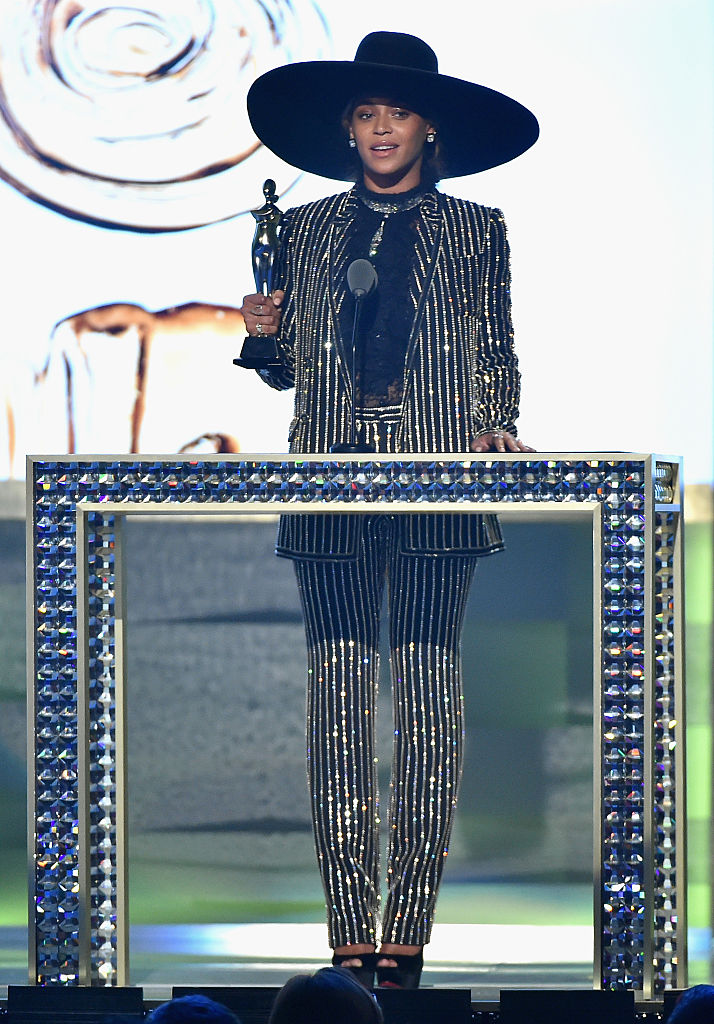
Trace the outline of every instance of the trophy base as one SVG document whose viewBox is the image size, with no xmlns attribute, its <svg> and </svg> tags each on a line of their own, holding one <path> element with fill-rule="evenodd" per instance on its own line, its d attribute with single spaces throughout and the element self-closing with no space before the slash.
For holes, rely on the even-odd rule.
<svg viewBox="0 0 714 1024">
<path fill-rule="evenodd" d="M 247 359 L 243 358 L 236 358 L 232 360 L 234 365 L 250 369 L 265 369 L 271 367 L 276 367 L 281 365 L 278 360 L 272 359 L 260 358 L 256 357 Z"/>
<path fill-rule="evenodd" d="M 233 364 L 250 369 L 262 369 L 280 365 L 276 343 L 274 339 L 269 337 L 258 337 L 248 336 L 245 340 L 242 348 L 240 357 L 233 360 Z"/>
</svg>

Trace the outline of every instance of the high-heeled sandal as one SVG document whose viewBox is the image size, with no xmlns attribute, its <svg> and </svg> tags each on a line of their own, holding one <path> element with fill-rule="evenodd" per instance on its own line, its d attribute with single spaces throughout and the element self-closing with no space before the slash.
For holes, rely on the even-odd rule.
<svg viewBox="0 0 714 1024">
<path fill-rule="evenodd" d="M 411 955 L 403 954 L 381 953 L 376 955 L 377 964 L 376 969 L 378 987 L 389 988 L 418 989 L 423 966 L 423 949 L 417 953 Z M 397 966 L 379 966 L 379 960 L 393 960 Z"/>
<path fill-rule="evenodd" d="M 374 979 L 377 960 L 377 956 L 375 952 L 371 952 L 365 953 L 361 952 L 359 953 L 353 953 L 341 954 L 333 953 L 332 960 L 332 966 L 341 966 L 348 971 L 366 988 L 370 990 L 374 987 Z M 361 961 L 361 966 L 349 965 L 344 962 L 350 960 L 357 960 Z"/>
</svg>

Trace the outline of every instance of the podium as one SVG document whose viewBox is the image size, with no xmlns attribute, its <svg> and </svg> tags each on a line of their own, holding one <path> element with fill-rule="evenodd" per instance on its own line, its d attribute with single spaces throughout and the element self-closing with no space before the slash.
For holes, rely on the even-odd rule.
<svg viewBox="0 0 714 1024">
<path fill-rule="evenodd" d="M 594 928 L 594 987 L 633 990 L 638 999 L 650 999 L 667 989 L 686 987 L 683 609 L 681 459 L 634 453 L 530 453 L 495 457 L 458 454 L 363 455 L 248 455 L 193 457 L 28 457 L 27 479 L 29 775 L 30 827 L 29 984 L 122 985 L 129 983 L 126 866 L 124 583 L 121 534 L 126 515 L 398 512 L 532 514 L 537 518 L 577 513 L 592 521 L 594 585 Z"/>
</svg>

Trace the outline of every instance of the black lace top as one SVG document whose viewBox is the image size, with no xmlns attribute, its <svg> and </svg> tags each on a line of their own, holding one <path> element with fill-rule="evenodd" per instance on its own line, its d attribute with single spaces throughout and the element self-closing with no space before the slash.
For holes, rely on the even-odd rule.
<svg viewBox="0 0 714 1024">
<path fill-rule="evenodd" d="M 375 268 L 378 276 L 378 287 L 362 300 L 359 336 L 357 343 L 357 385 L 358 403 L 363 406 L 372 406 L 398 404 L 402 399 L 406 351 L 415 311 L 414 303 L 410 295 L 412 265 L 414 260 L 417 224 L 420 216 L 420 204 L 427 192 L 422 186 L 404 193 L 385 195 L 370 192 L 361 185 L 354 190 L 362 201 L 358 205 L 347 247 L 349 259 L 368 258 Z M 348 346 L 351 339 L 355 302 L 351 297 L 342 307 L 341 329 Z"/>
</svg>

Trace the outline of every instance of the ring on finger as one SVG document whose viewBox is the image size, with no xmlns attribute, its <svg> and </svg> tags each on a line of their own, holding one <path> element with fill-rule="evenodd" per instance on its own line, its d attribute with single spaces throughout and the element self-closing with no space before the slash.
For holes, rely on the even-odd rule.
<svg viewBox="0 0 714 1024">
<path fill-rule="evenodd" d="M 261 304 L 262 305 L 257 305 L 255 308 L 255 314 L 257 315 L 261 315 L 263 311 L 263 305 Z"/>
<path fill-rule="evenodd" d="M 263 334 L 263 324 L 259 321 L 256 326 L 256 332 L 259 336 Z"/>
</svg>

